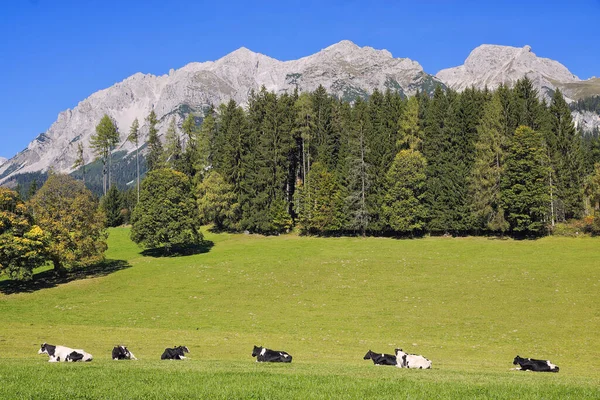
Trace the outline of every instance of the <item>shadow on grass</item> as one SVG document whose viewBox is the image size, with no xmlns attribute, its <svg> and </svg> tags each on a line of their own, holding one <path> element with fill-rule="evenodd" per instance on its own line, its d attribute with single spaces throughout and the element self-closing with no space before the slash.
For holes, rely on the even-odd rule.
<svg viewBox="0 0 600 400">
<path fill-rule="evenodd" d="M 173 247 L 169 249 L 163 248 L 159 248 L 147 249 L 141 252 L 140 255 L 158 258 L 163 257 L 172 257 L 189 256 L 199 254 L 208 253 L 213 246 L 214 246 L 214 242 L 208 240 L 204 240 L 203 242 L 197 245 L 193 245 L 178 247 Z"/>
<path fill-rule="evenodd" d="M 29 293 L 42 289 L 52 288 L 62 284 L 76 280 L 106 276 L 117 271 L 132 267 L 126 260 L 106 260 L 96 265 L 85 268 L 68 271 L 63 275 L 59 275 L 53 270 L 49 270 L 36 274 L 31 281 L 24 281 L 8 280 L 0 282 L 0 292 L 4 294 Z"/>
</svg>

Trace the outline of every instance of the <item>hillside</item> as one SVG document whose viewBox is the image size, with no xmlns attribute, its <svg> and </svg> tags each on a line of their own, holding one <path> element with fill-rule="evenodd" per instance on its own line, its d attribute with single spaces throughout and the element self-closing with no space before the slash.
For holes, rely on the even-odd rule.
<svg viewBox="0 0 600 400">
<path fill-rule="evenodd" d="M 398 240 L 383 238 L 318 238 L 290 235 L 271 237 L 205 233 L 211 243 L 202 254 L 183 257 L 147 258 L 128 240 L 128 229 L 111 229 L 108 258 L 113 260 L 114 270 L 56 286 L 50 281 L 27 287 L 31 292 L 13 293 L 15 287 L 0 281 L 0 350 L 3 358 L 0 373 L 9 378 L 0 390 L 0 397 L 17 393 L 27 397 L 35 393 L 56 394 L 67 389 L 82 397 L 127 397 L 127 393 L 150 398 L 173 396 L 247 397 L 254 393 L 268 398 L 286 392 L 293 398 L 324 398 L 333 393 L 358 398 L 374 397 L 397 398 L 398 390 L 413 397 L 592 398 L 599 396 L 600 375 L 597 369 L 589 368 L 600 356 L 597 338 L 600 275 L 595 263 L 600 255 L 598 239 L 572 239 L 551 237 L 535 241 L 491 240 L 484 238 Z M 427 356 L 434 362 L 432 371 L 401 370 L 393 367 L 376 367 L 361 358 L 367 350 L 392 352 L 395 347 Z M 43 341 L 83 348 L 94 355 L 93 363 L 52 365 L 35 353 Z M 509 370 L 516 355 L 547 358 L 561 367 L 559 374 L 527 374 Z M 255 364 L 250 354 L 253 344 L 289 351 L 295 357 L 290 367 Z M 157 361 L 164 347 L 185 343 L 190 349 L 190 358 L 181 363 Z M 119 343 L 127 344 L 140 360 L 132 363 L 110 361 L 110 348 Z"/>
</svg>

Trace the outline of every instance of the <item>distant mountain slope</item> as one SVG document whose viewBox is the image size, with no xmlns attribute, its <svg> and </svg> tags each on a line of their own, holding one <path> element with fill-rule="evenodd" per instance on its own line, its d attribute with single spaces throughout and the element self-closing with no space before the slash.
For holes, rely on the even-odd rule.
<svg viewBox="0 0 600 400">
<path fill-rule="evenodd" d="M 577 83 L 582 81 L 560 63 L 550 59 L 537 57 L 529 45 L 519 49 L 515 47 L 484 44 L 474 49 L 470 54 L 462 66 L 440 70 L 435 76 L 448 86 L 456 90 L 461 91 L 468 87 L 496 89 L 501 83 L 511 86 L 518 80 L 526 76 L 531 79 L 541 94 L 546 97 L 558 87 L 568 83 Z"/>
<path fill-rule="evenodd" d="M 177 70 L 171 70 L 168 75 L 158 76 L 138 73 L 106 89 L 98 91 L 79 103 L 75 108 L 61 112 L 50 128 L 30 143 L 27 148 L 0 166 L 0 183 L 5 182 L 16 174 L 37 171 L 46 171 L 51 165 L 56 171 L 70 172 L 75 158 L 75 150 L 78 142 L 83 142 L 90 162 L 89 142 L 97 124 L 105 112 L 115 120 L 121 134 L 121 141 L 115 150 L 130 152 L 134 147 L 125 141 L 130 125 L 136 116 L 140 121 L 143 140 L 148 133 L 144 119 L 153 108 L 160 119 L 159 128 L 162 135 L 166 129 L 167 122 L 173 115 L 180 124 L 182 119 L 189 111 L 200 112 L 211 104 L 218 105 L 232 98 L 243 105 L 252 89 L 259 90 L 263 85 L 269 90 L 277 93 L 292 92 L 296 87 L 301 91 L 311 91 L 322 85 L 331 93 L 345 99 L 366 96 L 376 88 L 382 90 L 391 89 L 410 96 L 418 90 L 430 92 L 441 82 L 436 78 L 424 72 L 418 62 L 403 58 L 394 58 L 387 50 L 377 50 L 370 47 L 360 47 L 349 41 L 342 41 L 308 57 L 290 61 L 281 61 L 241 48 L 214 62 L 191 63 Z"/>
<path fill-rule="evenodd" d="M 9 160 L 3 157 L 0 157 L 0 165 L 4 164 L 7 160 L 8 161 Z"/>
</svg>

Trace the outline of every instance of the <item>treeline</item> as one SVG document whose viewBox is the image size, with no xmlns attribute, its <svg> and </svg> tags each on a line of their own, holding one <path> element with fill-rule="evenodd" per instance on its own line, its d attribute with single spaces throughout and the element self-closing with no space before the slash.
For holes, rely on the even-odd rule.
<svg viewBox="0 0 600 400">
<path fill-rule="evenodd" d="M 600 96 L 593 96 L 582 99 L 579 99 L 578 101 L 571 104 L 571 109 L 574 111 L 587 111 L 594 112 L 600 114 Z"/>
<path fill-rule="evenodd" d="M 250 95 L 246 109 L 232 101 L 208 112 L 199 128 L 190 114 L 183 125 L 183 143 L 172 120 L 164 145 L 158 139 L 155 128 L 156 116 L 148 117 L 151 127 L 146 161 L 149 171 L 167 168 L 187 174 L 198 208 L 198 217 L 202 223 L 213 223 L 216 229 L 270 234 L 284 232 L 296 227 L 303 233 L 316 234 L 404 235 L 441 234 L 503 234 L 537 236 L 547 234 L 555 223 L 592 215 L 598 204 L 598 169 L 593 166 L 600 161 L 597 137 L 584 140 L 574 127 L 569 108 L 560 91 L 556 91 L 550 104 L 540 101 L 531 81 L 523 79 L 512 88 L 502 86 L 495 91 L 468 89 L 461 93 L 437 88 L 431 98 L 423 93 L 407 99 L 396 93 L 375 91 L 367 100 L 359 99 L 352 103 L 336 99 L 320 87 L 313 93 L 276 95 L 264 89 Z"/>
</svg>

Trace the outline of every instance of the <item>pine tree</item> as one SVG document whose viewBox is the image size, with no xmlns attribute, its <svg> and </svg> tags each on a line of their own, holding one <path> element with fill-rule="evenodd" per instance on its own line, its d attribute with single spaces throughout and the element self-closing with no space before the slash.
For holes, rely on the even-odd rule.
<svg viewBox="0 0 600 400">
<path fill-rule="evenodd" d="M 222 122 L 219 128 L 217 142 L 219 159 L 214 160 L 217 162 L 216 169 L 227 181 L 231 185 L 236 196 L 236 201 L 242 205 L 250 198 L 250 192 L 252 189 L 252 182 L 247 180 L 247 176 L 252 169 L 249 159 L 253 156 L 251 149 L 253 144 L 250 136 L 248 133 L 248 128 L 245 111 L 232 100 L 226 106 L 221 108 L 222 112 L 221 119 Z M 238 229 L 242 216 L 242 208 L 236 210 L 237 214 L 234 219 Z"/>
<path fill-rule="evenodd" d="M 333 174 L 329 172 L 325 166 L 318 162 L 314 162 L 308 177 L 307 178 L 307 187 L 300 185 L 298 196 L 304 196 L 311 200 L 302 202 L 303 206 L 299 210 L 300 229 L 305 233 L 328 234 L 339 231 L 343 226 L 343 201 L 339 187 Z"/>
<path fill-rule="evenodd" d="M 322 85 L 320 85 L 312 94 L 312 101 L 314 117 L 314 148 L 311 152 L 314 156 L 314 160 L 325 164 L 329 170 L 334 170 L 337 159 L 337 155 L 339 151 L 339 137 L 336 132 L 332 128 L 333 106 L 333 99 Z"/>
<path fill-rule="evenodd" d="M 484 107 L 482 119 L 477 127 L 478 137 L 475 147 L 475 157 L 474 164 L 469 181 L 469 190 L 475 229 L 484 229 L 502 232 L 508 230 L 508 224 L 504 219 L 504 210 L 500 207 L 501 187 L 501 179 L 503 174 L 506 148 L 508 139 L 505 135 L 505 130 L 502 124 L 502 117 L 503 109 L 500 96 L 497 92 L 489 102 Z"/>
<path fill-rule="evenodd" d="M 172 118 L 169 124 L 166 135 L 165 140 L 165 155 L 164 157 L 167 165 L 171 168 L 177 171 L 185 173 L 186 168 L 184 164 L 185 162 L 183 155 L 183 150 L 180 137 L 177 131 L 175 120 L 176 119 Z"/>
<path fill-rule="evenodd" d="M 394 158 L 397 139 L 397 128 L 396 124 L 389 124 L 387 116 L 385 114 L 385 98 L 378 90 L 374 90 L 368 101 L 369 124 L 365 126 L 366 130 L 366 146 L 370 149 L 366 156 L 366 161 L 369 166 L 368 172 L 370 184 L 366 199 L 367 208 L 369 213 L 370 223 L 371 229 L 377 231 L 381 230 L 385 228 L 385 222 L 380 218 L 381 207 L 385 193 L 384 184 L 386 174 Z"/>
<path fill-rule="evenodd" d="M 199 159 L 200 157 L 198 148 L 200 144 L 201 137 L 196 126 L 195 117 L 190 113 L 183 122 L 182 129 L 187 140 L 183 155 L 182 168 L 184 173 L 191 179 L 195 177 L 197 172 L 196 167 L 199 163 Z M 208 146 L 203 144 L 205 150 L 208 150 Z"/>
<path fill-rule="evenodd" d="M 97 157 L 101 158 L 103 165 L 103 193 L 106 194 L 107 190 L 111 183 L 110 177 L 111 165 L 111 158 L 112 150 L 119 140 L 119 134 L 116 126 L 107 114 L 105 114 L 98 125 L 97 124 L 95 134 L 91 136 L 90 145 Z"/>
<path fill-rule="evenodd" d="M 122 194 L 117 187 L 113 185 L 105 196 L 103 196 L 100 202 L 100 206 L 104 212 L 106 216 L 106 227 L 115 227 L 120 226 L 123 222 L 123 217 L 122 212 L 123 208 L 123 198 Z"/>
<path fill-rule="evenodd" d="M 194 166 L 196 173 L 200 175 L 199 179 L 201 179 L 206 172 L 211 168 L 214 168 L 214 164 L 213 160 L 214 154 L 215 139 L 217 136 L 217 130 L 218 128 L 216 112 L 212 105 L 206 113 L 199 130 L 197 142 L 197 150 L 198 154 L 197 158 L 197 162 Z"/>
<path fill-rule="evenodd" d="M 76 169 L 81 167 L 82 169 L 82 180 L 84 184 L 84 186 L 86 181 L 85 176 L 85 166 L 86 164 L 84 154 L 84 149 L 83 144 L 79 141 L 77 148 L 77 156 L 72 167 L 72 168 Z"/>
<path fill-rule="evenodd" d="M 32 198 L 34 196 L 38 189 L 38 184 L 37 179 L 34 178 L 29 185 L 27 192 L 26 198 L 27 200 Z"/>
<path fill-rule="evenodd" d="M 239 205 L 236 201 L 236 196 L 231 185 L 227 183 L 223 177 L 216 171 L 210 171 L 204 179 L 197 184 L 196 193 L 200 221 L 205 224 L 213 223 L 216 230 L 230 229 L 234 228 L 236 215 Z"/>
<path fill-rule="evenodd" d="M 311 149 L 313 146 L 313 141 L 315 126 L 315 118 L 311 96 L 307 93 L 302 93 L 298 98 L 295 104 L 296 111 L 295 134 L 300 144 L 301 159 L 302 163 L 300 177 L 305 183 L 313 160 L 311 156 Z"/>
<path fill-rule="evenodd" d="M 515 113 L 514 115 L 515 127 L 522 125 L 528 126 L 534 130 L 540 129 L 539 122 L 540 104 L 538 98 L 538 92 L 533 85 L 533 83 L 529 78 L 525 77 L 517 81 L 513 91 L 515 98 L 515 106 L 513 109 Z"/>
<path fill-rule="evenodd" d="M 542 136 L 537 132 L 526 126 L 520 126 L 510 140 L 506 155 L 504 174 L 502 178 L 502 184 L 501 206 L 506 212 L 505 218 L 509 222 L 511 231 L 520 235 L 542 235 L 545 231 L 545 220 L 548 212 L 549 196 L 549 189 L 547 184 L 548 168 L 547 158 L 544 148 Z"/>
<path fill-rule="evenodd" d="M 164 153 L 162 145 L 158 136 L 158 131 L 156 127 L 158 122 L 157 117 L 153 109 L 147 118 L 147 121 L 149 125 L 149 132 L 147 144 L 148 148 L 148 152 L 146 156 L 146 163 L 148 171 L 152 171 L 156 169 L 162 168 L 164 164 Z"/>
<path fill-rule="evenodd" d="M 360 99 L 357 99 L 352 113 L 352 123 L 349 135 L 346 164 L 347 166 L 346 185 L 345 210 L 348 215 L 347 229 L 358 230 L 364 237 L 370 226 L 370 211 L 367 205 L 367 195 L 370 191 L 371 179 L 369 172 L 371 165 L 367 162 L 370 151 L 367 140 L 368 128 L 369 124 L 368 105 Z"/>
<path fill-rule="evenodd" d="M 551 162 L 556 175 L 556 185 L 557 191 L 556 195 L 560 200 L 559 214 L 562 220 L 581 217 L 583 210 L 583 179 L 584 169 L 583 162 L 582 141 L 574 126 L 570 109 L 558 88 L 553 96 L 549 110 L 550 116 L 549 143 Z"/>
<path fill-rule="evenodd" d="M 136 183 L 137 201 L 139 201 L 140 187 L 140 178 L 139 155 L 139 122 L 137 118 L 135 118 L 130 128 L 130 132 L 127 140 L 134 144 L 136 148 Z"/>
<path fill-rule="evenodd" d="M 419 102 L 416 96 L 409 98 L 405 109 L 398 121 L 398 140 L 396 146 L 399 149 L 410 149 L 419 150 L 421 147 L 423 139 L 423 133 L 419 121 Z"/>
<path fill-rule="evenodd" d="M 420 152 L 412 149 L 400 151 L 396 156 L 386 176 L 386 190 L 382 207 L 382 215 L 386 223 L 393 231 L 408 234 L 417 234 L 423 232 L 426 224 L 426 208 L 424 203 L 426 174 L 426 160 Z"/>
</svg>

